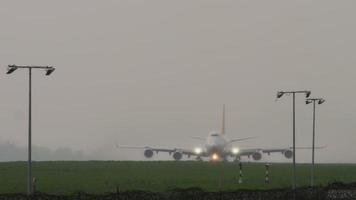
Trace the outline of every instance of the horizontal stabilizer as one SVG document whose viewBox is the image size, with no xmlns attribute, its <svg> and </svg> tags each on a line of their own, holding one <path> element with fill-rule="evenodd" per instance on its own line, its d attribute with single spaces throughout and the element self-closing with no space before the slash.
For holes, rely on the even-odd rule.
<svg viewBox="0 0 356 200">
<path fill-rule="evenodd" d="M 131 149 L 144 149 L 148 147 L 140 146 L 134 146 L 120 145 L 116 145 L 116 147 L 120 149 L 120 148 Z"/>
<path fill-rule="evenodd" d="M 323 149 L 327 147 L 327 145 L 323 145 L 325 146 L 318 146 L 314 148 L 316 149 Z M 312 149 L 312 147 L 296 147 L 296 149 Z M 293 147 L 290 147 L 291 150 Z"/>
<path fill-rule="evenodd" d="M 255 137 L 245 137 L 247 138 L 243 138 L 233 139 L 228 142 L 231 143 L 241 141 L 248 140 L 253 138 L 257 138 Z"/>
<path fill-rule="evenodd" d="M 205 142 L 206 138 L 194 136 L 190 136 L 190 138 L 191 138 L 199 140 L 204 140 Z"/>
</svg>

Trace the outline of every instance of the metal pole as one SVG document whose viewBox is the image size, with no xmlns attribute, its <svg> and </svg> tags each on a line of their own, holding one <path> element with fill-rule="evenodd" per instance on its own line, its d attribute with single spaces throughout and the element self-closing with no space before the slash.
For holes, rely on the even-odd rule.
<svg viewBox="0 0 356 200">
<path fill-rule="evenodd" d="M 33 187 L 33 182 L 36 181 L 32 179 L 32 157 L 31 159 L 32 151 L 32 68 L 41 69 L 47 70 L 46 71 L 46 76 L 50 75 L 55 69 L 54 67 L 50 66 L 26 66 L 8 65 L 8 69 L 7 74 L 12 74 L 15 70 L 19 68 L 24 69 L 29 69 L 29 102 L 28 111 L 29 109 L 28 118 L 28 175 L 27 194 L 31 196 L 34 190 Z"/>
<path fill-rule="evenodd" d="M 295 94 L 293 91 L 293 180 L 292 189 L 295 190 L 296 188 L 296 164 L 295 149 L 296 149 L 295 146 Z"/>
<path fill-rule="evenodd" d="M 270 183 L 269 174 L 269 165 L 267 162 L 265 165 L 265 184 L 269 184 Z"/>
<path fill-rule="evenodd" d="M 31 91 L 32 89 L 32 71 L 30 67 L 29 69 L 29 116 L 28 133 L 29 133 L 28 140 L 28 195 L 31 195 L 32 193 L 32 171 L 31 150 L 32 152 L 31 148 L 32 144 L 31 140 L 32 122 L 32 101 L 31 103 L 32 95 Z"/>
<path fill-rule="evenodd" d="M 242 164 L 243 163 L 239 162 L 239 177 L 238 182 L 240 185 L 243 181 L 242 179 L 243 177 L 242 168 Z"/>
<path fill-rule="evenodd" d="M 312 147 L 312 161 L 311 178 L 311 187 L 314 187 L 314 170 L 315 164 L 314 160 L 315 156 L 315 113 L 316 109 L 315 107 L 316 103 L 315 99 L 313 102 L 313 130 Z"/>
</svg>

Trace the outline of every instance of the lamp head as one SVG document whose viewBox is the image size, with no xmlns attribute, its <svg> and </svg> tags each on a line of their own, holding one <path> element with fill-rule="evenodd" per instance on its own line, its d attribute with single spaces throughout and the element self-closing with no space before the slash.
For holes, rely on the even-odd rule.
<svg viewBox="0 0 356 200">
<path fill-rule="evenodd" d="M 307 99 L 306 102 L 306 104 L 308 104 L 312 103 L 312 100 Z"/>
<path fill-rule="evenodd" d="M 319 99 L 318 103 L 319 105 L 325 102 L 325 99 Z"/>
<path fill-rule="evenodd" d="M 278 91 L 277 94 L 277 98 L 281 98 L 284 94 L 284 92 L 280 91 Z"/>
<path fill-rule="evenodd" d="M 14 72 L 14 71 L 18 69 L 15 65 L 8 65 L 8 69 L 6 74 L 10 74 Z"/>
<path fill-rule="evenodd" d="M 306 91 L 306 98 L 309 98 L 311 94 L 311 91 Z"/>
<path fill-rule="evenodd" d="M 48 67 L 50 68 L 46 69 L 46 74 L 44 75 L 48 76 L 55 71 L 55 68 L 53 67 Z"/>
</svg>

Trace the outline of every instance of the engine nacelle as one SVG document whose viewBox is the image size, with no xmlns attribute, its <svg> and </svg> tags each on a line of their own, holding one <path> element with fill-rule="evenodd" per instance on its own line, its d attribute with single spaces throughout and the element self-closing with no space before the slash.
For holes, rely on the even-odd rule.
<svg viewBox="0 0 356 200">
<path fill-rule="evenodd" d="M 181 160 L 183 155 L 181 152 L 174 152 L 173 154 L 173 158 L 177 161 Z"/>
<path fill-rule="evenodd" d="M 260 152 L 256 152 L 252 154 L 252 156 L 253 160 L 257 161 L 262 159 L 262 154 Z"/>
<path fill-rule="evenodd" d="M 283 154 L 287 159 L 291 159 L 293 156 L 293 151 L 291 150 L 287 150 L 283 152 Z"/>
<path fill-rule="evenodd" d="M 146 149 L 144 152 L 144 156 L 147 158 L 151 158 L 153 155 L 153 151 L 150 149 Z"/>
</svg>

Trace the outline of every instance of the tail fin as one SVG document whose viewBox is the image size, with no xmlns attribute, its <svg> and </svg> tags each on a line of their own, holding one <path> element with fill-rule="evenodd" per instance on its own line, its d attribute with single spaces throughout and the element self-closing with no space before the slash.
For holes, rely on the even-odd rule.
<svg viewBox="0 0 356 200">
<path fill-rule="evenodd" d="M 222 120 L 222 122 L 221 135 L 225 135 L 225 104 L 223 104 Z"/>
</svg>

